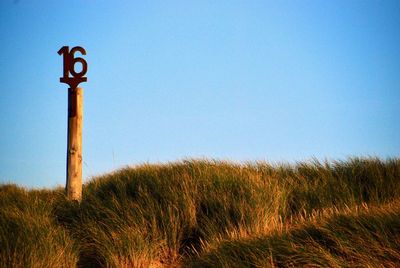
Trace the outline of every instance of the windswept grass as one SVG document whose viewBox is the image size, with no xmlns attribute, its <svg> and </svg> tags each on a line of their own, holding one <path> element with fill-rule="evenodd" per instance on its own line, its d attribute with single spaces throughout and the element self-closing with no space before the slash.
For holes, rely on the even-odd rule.
<svg viewBox="0 0 400 268">
<path fill-rule="evenodd" d="M 170 267 L 178 266 L 193 267 L 276 267 L 310 266 L 331 267 L 354 266 L 376 266 L 382 264 L 388 267 L 400 267 L 400 163 L 400 159 L 354 158 L 344 161 L 321 162 L 315 161 L 290 164 L 271 165 L 263 162 L 238 164 L 220 161 L 193 160 L 167 164 L 152 165 L 148 164 L 127 168 L 93 179 L 84 186 L 84 196 L 81 204 L 66 201 L 62 189 L 43 191 L 30 191 L 11 185 L 0 186 L 0 266 L 5 267 Z"/>
<path fill-rule="evenodd" d="M 396 201 L 381 207 L 357 207 L 341 211 L 337 210 L 323 213 L 325 215 L 311 215 L 295 226 L 286 226 L 279 230 L 275 230 L 267 234 L 248 235 L 235 237 L 235 235 L 206 243 L 201 253 L 186 262 L 186 266 L 191 267 L 301 267 L 306 266 L 329 267 L 400 267 L 400 202 Z"/>
<path fill-rule="evenodd" d="M 27 191 L 14 185 L 3 185 L 0 189 L 0 267 L 74 267 L 78 260 L 78 256 L 74 241 L 70 237 L 62 227 L 55 224 L 51 206 L 52 200 L 58 196 L 62 196 L 62 191 Z"/>
</svg>

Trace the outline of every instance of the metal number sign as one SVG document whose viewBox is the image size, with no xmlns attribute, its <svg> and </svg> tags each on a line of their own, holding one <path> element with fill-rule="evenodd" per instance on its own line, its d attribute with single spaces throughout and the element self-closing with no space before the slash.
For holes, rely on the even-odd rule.
<svg viewBox="0 0 400 268">
<path fill-rule="evenodd" d="M 76 88 L 82 82 L 86 82 L 88 77 L 84 77 L 87 71 L 87 62 L 83 58 L 79 57 L 75 57 L 74 53 L 79 52 L 83 55 L 86 55 L 86 52 L 84 48 L 78 46 L 74 47 L 70 50 L 68 46 L 63 46 L 58 52 L 59 55 L 63 55 L 63 77 L 60 77 L 60 82 L 65 83 L 69 85 L 71 89 Z M 75 72 L 75 64 L 79 62 L 82 66 L 82 70 L 79 72 Z M 71 73 L 72 77 L 69 76 Z"/>
</svg>

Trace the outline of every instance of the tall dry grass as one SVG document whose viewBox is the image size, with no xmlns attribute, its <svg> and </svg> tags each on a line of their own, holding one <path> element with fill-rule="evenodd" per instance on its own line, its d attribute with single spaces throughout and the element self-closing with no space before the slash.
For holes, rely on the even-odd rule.
<svg viewBox="0 0 400 268">
<path fill-rule="evenodd" d="M 311 265 L 325 267 L 366 265 L 376 259 L 387 266 L 397 266 L 399 234 L 400 159 L 353 158 L 344 161 L 306 162 L 272 165 L 264 162 L 234 163 L 221 161 L 191 160 L 165 164 L 147 164 L 126 168 L 93 179 L 84 186 L 84 198 L 80 204 L 66 201 L 61 189 L 45 191 L 29 191 L 15 186 L 5 185 L 0 187 L 0 261 L 3 267 L 43 267 L 44 262 L 67 267 L 157 267 L 164 266 L 213 267 L 282 267 Z"/>
</svg>

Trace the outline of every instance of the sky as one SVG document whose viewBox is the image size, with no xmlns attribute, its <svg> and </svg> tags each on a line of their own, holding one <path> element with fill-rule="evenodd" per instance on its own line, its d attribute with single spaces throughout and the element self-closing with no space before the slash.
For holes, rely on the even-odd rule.
<svg viewBox="0 0 400 268">
<path fill-rule="evenodd" d="M 27 187 L 52 187 L 65 185 L 67 129 L 67 85 L 59 82 L 62 72 L 62 57 L 56 53 L 63 46 L 83 46 L 88 54 L 82 57 L 88 62 L 87 83 L 80 84 L 84 91 L 83 168 L 84 182 L 97 175 L 129 165 L 170 162 L 194 158 L 239 161 L 297 162 L 312 159 L 344 160 L 350 157 L 400 157 L 400 1 L 341 1 L 337 0 L 287 1 L 173 1 L 53 1 L 1 0 L 0 5 L 0 183 L 14 183 Z"/>
</svg>

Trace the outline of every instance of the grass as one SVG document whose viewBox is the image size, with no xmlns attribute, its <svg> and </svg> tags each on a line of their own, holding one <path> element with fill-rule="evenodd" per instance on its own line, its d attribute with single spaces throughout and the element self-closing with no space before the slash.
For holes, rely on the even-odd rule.
<svg viewBox="0 0 400 268">
<path fill-rule="evenodd" d="M 400 159 L 352 158 L 344 161 L 319 162 L 315 160 L 291 165 L 287 164 L 272 165 L 264 162 L 234 163 L 220 161 L 192 160 L 166 164 L 145 164 L 120 170 L 93 179 L 84 185 L 82 203 L 67 202 L 62 189 L 44 190 L 29 190 L 13 185 L 0 185 L 0 267 L 291 267 L 304 266 L 327 267 L 400 267 Z"/>
</svg>

